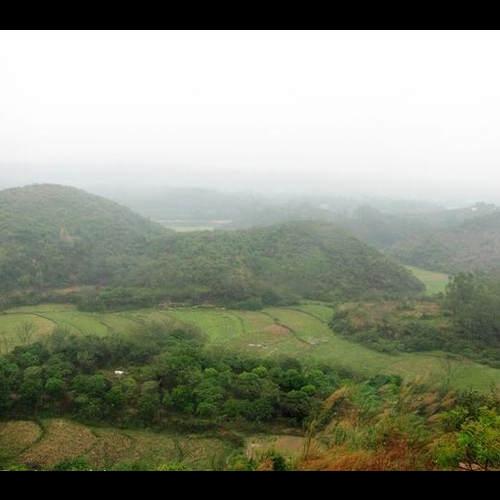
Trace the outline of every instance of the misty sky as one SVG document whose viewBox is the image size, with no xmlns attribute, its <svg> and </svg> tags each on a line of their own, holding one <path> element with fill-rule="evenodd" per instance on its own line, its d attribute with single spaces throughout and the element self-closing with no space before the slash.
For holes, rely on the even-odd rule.
<svg viewBox="0 0 500 500">
<path fill-rule="evenodd" d="M 82 32 L 0 31 L 0 183 L 59 182 L 80 185 L 117 183 L 128 184 L 186 185 L 269 191 L 324 191 L 437 199 L 459 197 L 500 201 L 500 32 L 269 32 L 263 31 L 227 32 Z"/>
</svg>

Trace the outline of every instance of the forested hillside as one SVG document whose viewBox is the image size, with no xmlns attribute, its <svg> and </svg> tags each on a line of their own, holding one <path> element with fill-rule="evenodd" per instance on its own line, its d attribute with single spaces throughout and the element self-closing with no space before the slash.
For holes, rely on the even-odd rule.
<svg viewBox="0 0 500 500">
<path fill-rule="evenodd" d="M 489 270 L 499 268 L 500 264 L 500 214 L 495 212 L 479 217 L 475 217 L 452 227 L 440 229 L 427 236 L 411 240 L 395 247 L 392 252 L 395 257 L 408 264 L 444 272 L 455 273 L 462 271 Z"/>
<path fill-rule="evenodd" d="M 121 273 L 135 261 L 152 254 L 157 244 L 168 235 L 168 231 L 123 207 L 113 202 L 72 188 L 50 185 L 39 185 L 22 188 L 11 189 L 0 192 L 0 293 L 17 289 L 56 287 L 86 284 L 104 285 L 116 281 Z"/>
<path fill-rule="evenodd" d="M 281 298 L 291 296 L 330 299 L 342 297 L 359 297 L 373 293 L 405 293 L 423 291 L 423 286 L 408 271 L 377 251 L 336 226 L 320 222 L 291 222 L 268 227 L 235 232 L 195 233 L 180 235 L 166 242 L 160 265 L 155 274 L 139 271 L 141 276 L 152 276 L 154 283 L 144 282 L 144 286 L 169 287 L 181 295 L 199 294 L 200 297 L 224 299 L 230 301 L 262 300 L 267 304 L 279 302 Z"/>
<path fill-rule="evenodd" d="M 0 285 L 3 293 L 31 289 L 42 290 L 82 285 L 133 288 L 133 296 L 144 306 L 144 289 L 154 291 L 157 298 L 187 301 L 218 301 L 251 308 L 266 304 L 288 303 L 300 297 L 315 298 L 361 297 L 370 294 L 418 292 L 423 287 L 410 273 L 380 253 L 334 225 L 318 222 L 294 222 L 263 228 L 240 231 L 175 234 L 108 200 L 72 188 L 44 185 L 0 192 Z M 104 300 L 110 303 L 130 302 L 129 292 L 121 290 L 117 293 L 108 290 L 99 296 L 97 302 Z"/>
</svg>

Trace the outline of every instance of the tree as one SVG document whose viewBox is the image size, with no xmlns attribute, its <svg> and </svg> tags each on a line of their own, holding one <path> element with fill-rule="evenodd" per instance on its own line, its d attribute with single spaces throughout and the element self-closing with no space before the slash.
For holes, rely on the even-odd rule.
<svg viewBox="0 0 500 500">
<path fill-rule="evenodd" d="M 437 446 L 436 457 L 437 463 L 443 467 L 463 467 L 470 471 L 479 470 L 488 471 L 491 467 L 500 467 L 500 417 L 494 409 L 482 408 L 477 418 L 469 418 L 462 426 L 458 432 L 445 435 Z"/>
<path fill-rule="evenodd" d="M 257 398 L 261 395 L 262 389 L 262 380 L 257 374 L 245 372 L 238 375 L 233 388 L 238 398 L 252 400 Z"/>
<path fill-rule="evenodd" d="M 198 405 L 197 410 L 197 414 L 201 417 L 205 417 L 209 418 L 215 416 L 217 412 L 217 407 L 215 404 L 207 402 L 202 402 Z"/>
<path fill-rule="evenodd" d="M 7 378 L 0 372 L 0 417 L 3 412 L 9 408 L 11 403 L 10 396 L 10 386 Z"/>
<path fill-rule="evenodd" d="M 243 416 L 247 419 L 251 421 L 260 422 L 267 421 L 271 420 L 274 414 L 274 409 L 272 405 L 266 399 L 260 398 L 251 402 L 244 406 Z"/>
<path fill-rule="evenodd" d="M 281 388 L 285 391 L 297 391 L 301 389 L 305 385 L 307 385 L 305 379 L 299 371 L 295 369 L 290 369 L 280 374 L 279 379 L 279 384 Z"/>
<path fill-rule="evenodd" d="M 85 376 L 79 375 L 73 381 L 73 385 L 74 389 L 76 389 L 78 393 L 84 394 L 90 397 L 94 398 L 103 399 L 106 395 L 110 387 L 110 383 L 108 379 L 102 375 Z"/>
<path fill-rule="evenodd" d="M 42 383 L 39 379 L 29 378 L 23 382 L 21 386 L 20 391 L 21 400 L 26 407 L 36 409 L 40 401 L 42 393 L 43 388 Z"/>
<path fill-rule="evenodd" d="M 0 354 L 6 354 L 10 351 L 11 343 L 7 333 L 5 330 L 0 330 Z"/>
<path fill-rule="evenodd" d="M 106 396 L 106 402 L 108 406 L 108 412 L 110 416 L 114 416 L 118 415 L 120 411 L 124 409 L 126 405 L 126 395 L 120 387 L 113 387 Z"/>
<path fill-rule="evenodd" d="M 155 422 L 156 419 L 161 408 L 161 401 L 158 383 L 155 381 L 147 381 L 141 385 L 141 396 L 138 401 L 138 405 L 139 413 L 144 422 L 149 424 Z"/>
<path fill-rule="evenodd" d="M 491 343 L 500 341 L 500 295 L 491 280 L 481 275 L 465 274 L 459 274 L 449 283 L 444 304 L 451 311 L 454 325 L 456 330 L 465 336 Z"/>
<path fill-rule="evenodd" d="M 195 398 L 193 392 L 189 387 L 181 385 L 172 390 L 170 394 L 165 399 L 165 403 L 171 408 L 176 411 L 190 414 L 194 413 L 195 404 Z"/>
<path fill-rule="evenodd" d="M 266 378 L 268 375 L 268 371 L 266 367 L 262 366 L 258 366 L 253 370 L 253 374 L 257 375 L 260 378 Z"/>
<path fill-rule="evenodd" d="M 305 419 L 308 415 L 310 411 L 310 404 L 308 396 L 304 392 L 300 391 L 290 391 L 286 396 L 282 404 L 282 409 L 286 417 L 293 418 L 300 422 Z"/>
<path fill-rule="evenodd" d="M 19 340 L 21 344 L 25 346 L 30 343 L 36 331 L 36 325 L 32 322 L 22 322 L 16 329 L 16 333 Z"/>
<path fill-rule="evenodd" d="M 66 385 L 62 379 L 56 378 L 51 378 L 47 380 L 45 386 L 45 390 L 48 395 L 52 398 L 58 400 L 62 399 L 65 394 L 66 390 Z"/>
<path fill-rule="evenodd" d="M 79 418 L 85 421 L 92 422 L 97 422 L 101 421 L 105 413 L 105 407 L 104 402 L 100 399 L 90 397 L 86 395 L 81 395 L 76 397 L 74 401 L 77 409 L 77 414 Z"/>
</svg>

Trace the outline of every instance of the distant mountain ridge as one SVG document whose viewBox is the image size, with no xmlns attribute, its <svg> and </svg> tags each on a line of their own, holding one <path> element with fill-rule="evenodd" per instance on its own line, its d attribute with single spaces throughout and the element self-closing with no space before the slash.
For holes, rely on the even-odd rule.
<svg viewBox="0 0 500 500">
<path fill-rule="evenodd" d="M 408 241 L 393 248 L 391 252 L 394 256 L 405 263 L 438 271 L 450 273 L 456 273 L 462 271 L 483 271 L 500 269 L 500 212 L 493 210 L 486 214 L 470 218 L 458 224 L 437 230 L 426 236 Z"/>
</svg>

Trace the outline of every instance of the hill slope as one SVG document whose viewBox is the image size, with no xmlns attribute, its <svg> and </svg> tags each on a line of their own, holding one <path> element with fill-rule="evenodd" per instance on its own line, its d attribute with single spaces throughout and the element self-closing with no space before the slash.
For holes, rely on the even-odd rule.
<svg viewBox="0 0 500 500">
<path fill-rule="evenodd" d="M 133 258 L 138 259 L 147 252 L 151 252 L 151 245 L 169 233 L 161 227 L 115 203 L 73 188 L 50 185 L 37 185 L 0 191 L 0 291 L 23 288 L 57 287 L 75 284 L 107 284 L 115 279 L 115 274 Z"/>
<path fill-rule="evenodd" d="M 227 300 L 243 301 L 253 297 L 260 297 L 269 305 L 276 296 L 296 295 L 307 298 L 326 299 L 338 296 L 358 297 L 371 292 L 396 293 L 423 290 L 423 285 L 406 270 L 373 248 L 363 243 L 345 231 L 332 224 L 320 222 L 291 222 L 263 228 L 230 232 L 195 233 L 179 235 L 166 241 L 162 259 L 155 275 L 156 285 L 175 290 L 178 296 L 198 294 L 200 298 L 221 298 Z M 150 273 L 140 270 L 141 276 L 150 276 Z"/>
<path fill-rule="evenodd" d="M 486 270 L 496 269 L 500 267 L 500 213 L 492 213 L 491 214 L 469 220 L 450 228 L 437 230 L 428 236 L 416 239 L 394 248 L 393 255 L 405 263 L 438 271 L 453 273 L 463 271 Z"/>
<path fill-rule="evenodd" d="M 369 293 L 398 293 L 422 290 L 422 285 L 410 273 L 377 251 L 336 226 L 321 222 L 292 222 L 259 229 L 222 232 L 175 234 L 110 201 L 72 188 L 45 185 L 0 191 L 0 292 L 7 293 L 14 290 L 39 290 L 77 285 L 93 285 L 132 288 L 129 293 L 138 294 L 137 286 L 157 291 L 164 298 L 183 300 L 231 302 L 259 301 L 265 304 L 275 304 L 293 297 L 321 298 L 360 297 Z"/>
</svg>

